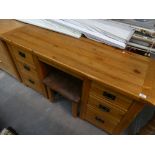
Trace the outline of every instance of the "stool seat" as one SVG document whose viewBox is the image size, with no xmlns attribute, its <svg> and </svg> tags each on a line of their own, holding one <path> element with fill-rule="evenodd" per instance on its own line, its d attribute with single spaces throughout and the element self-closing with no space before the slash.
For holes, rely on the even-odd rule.
<svg viewBox="0 0 155 155">
<path fill-rule="evenodd" d="M 82 81 L 72 76 L 60 71 L 55 70 L 51 72 L 43 81 L 43 83 L 51 89 L 59 93 L 63 96 L 67 98 L 72 101 L 77 103 L 80 102 L 81 95 Z"/>
</svg>

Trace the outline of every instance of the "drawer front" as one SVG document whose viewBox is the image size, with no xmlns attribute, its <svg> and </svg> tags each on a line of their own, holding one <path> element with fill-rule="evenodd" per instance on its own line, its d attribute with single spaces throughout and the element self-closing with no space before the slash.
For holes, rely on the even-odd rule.
<svg viewBox="0 0 155 155">
<path fill-rule="evenodd" d="M 16 47 L 12 47 L 14 54 L 15 57 L 18 61 L 30 64 L 34 66 L 35 66 L 34 63 L 32 54 L 27 51 L 24 50 Z"/>
<path fill-rule="evenodd" d="M 101 85 L 97 83 L 93 82 L 92 83 L 90 92 L 90 96 L 91 94 L 96 96 L 108 102 L 110 102 L 108 103 L 120 109 L 127 111 L 131 105 L 133 101 L 131 101 L 133 100 L 121 94 L 115 92 L 109 89 L 108 89 Z"/>
<path fill-rule="evenodd" d="M 94 96 L 90 96 L 89 98 L 88 105 L 91 105 L 94 109 L 98 111 L 102 114 L 102 113 L 105 114 L 109 115 L 120 121 L 123 116 L 125 115 L 126 111 L 124 111 L 113 106 L 106 101 L 98 98 Z"/>
<path fill-rule="evenodd" d="M 39 81 L 38 75 L 35 69 L 32 65 L 26 64 L 27 63 L 16 62 L 18 68 L 20 73 L 24 75 L 22 76 L 28 76 L 33 78 L 38 81 Z"/>
<path fill-rule="evenodd" d="M 117 124 L 115 124 L 111 123 L 108 119 L 104 118 L 105 117 L 98 114 L 92 110 L 88 108 L 87 111 L 85 118 L 85 119 L 94 125 L 106 131 L 107 131 L 107 132 L 112 134 L 113 131 Z"/>
<path fill-rule="evenodd" d="M 22 77 L 24 84 L 37 91 L 41 93 L 42 93 L 42 88 L 40 83 L 34 79 L 30 77 L 27 76 L 23 78 Z"/>
</svg>

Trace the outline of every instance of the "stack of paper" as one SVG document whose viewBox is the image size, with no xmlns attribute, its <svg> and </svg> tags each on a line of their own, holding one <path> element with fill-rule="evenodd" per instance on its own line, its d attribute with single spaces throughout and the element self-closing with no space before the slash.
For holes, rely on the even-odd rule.
<svg viewBox="0 0 155 155">
<path fill-rule="evenodd" d="M 76 38 L 80 38 L 82 34 L 79 32 L 75 30 L 59 24 L 53 21 L 52 22 L 45 19 L 18 19 L 18 20 L 23 22 L 26 23 L 34 25 L 40 27 L 50 30 L 51 30 L 65 34 Z"/>
<path fill-rule="evenodd" d="M 122 24 L 114 21 L 109 20 L 95 19 L 49 19 L 39 19 L 35 20 L 19 20 L 21 21 L 38 26 L 52 30 L 72 36 L 78 38 L 83 34 L 87 37 L 93 40 L 100 42 L 123 49 L 126 47 L 127 43 L 130 39 L 132 36 L 134 32 L 134 29 L 127 25 Z"/>
<path fill-rule="evenodd" d="M 111 45 L 117 47 L 124 49 L 125 48 L 127 43 L 130 39 L 134 32 L 134 29 L 129 26 L 121 24 L 118 23 L 110 20 L 92 20 L 88 19 L 80 20 L 73 20 L 67 19 L 63 20 L 61 19 L 59 20 L 47 20 L 49 21 L 53 21 L 59 24 L 64 26 L 69 27 L 78 31 L 85 35 L 87 37 L 91 39 Z"/>
</svg>

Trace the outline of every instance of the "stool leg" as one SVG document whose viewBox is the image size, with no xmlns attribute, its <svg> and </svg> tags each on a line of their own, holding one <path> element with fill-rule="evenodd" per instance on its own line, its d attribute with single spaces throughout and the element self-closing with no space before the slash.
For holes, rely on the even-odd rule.
<svg viewBox="0 0 155 155">
<path fill-rule="evenodd" d="M 54 101 L 54 91 L 53 91 L 48 87 L 47 86 L 47 91 L 49 100 L 52 102 Z"/>
<path fill-rule="evenodd" d="M 78 113 L 78 103 L 72 102 L 72 115 L 73 117 L 77 117 Z"/>
</svg>

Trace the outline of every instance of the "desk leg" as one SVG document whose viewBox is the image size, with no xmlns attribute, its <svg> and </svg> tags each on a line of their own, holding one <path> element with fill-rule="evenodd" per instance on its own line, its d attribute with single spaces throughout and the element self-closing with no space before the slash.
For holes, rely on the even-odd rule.
<svg viewBox="0 0 155 155">
<path fill-rule="evenodd" d="M 47 86 L 47 91 L 49 100 L 52 102 L 54 101 L 54 91 L 53 91 L 48 87 Z"/>
<path fill-rule="evenodd" d="M 73 117 L 77 117 L 78 113 L 78 105 L 80 104 L 73 102 L 72 103 L 72 115 Z"/>
<path fill-rule="evenodd" d="M 42 82 L 45 77 L 47 76 L 48 72 L 48 71 L 43 63 L 39 61 L 38 57 L 34 55 L 33 54 L 33 59 L 36 67 L 38 76 L 42 87 L 42 94 L 47 98 L 48 98 L 47 93 L 47 92 L 46 88 Z"/>
<path fill-rule="evenodd" d="M 91 84 L 91 80 L 87 79 L 84 79 L 83 82 L 82 94 L 80 106 L 80 118 L 83 119 L 85 118 L 85 116 L 87 105 L 88 100 L 89 96 L 89 92 Z"/>
</svg>

